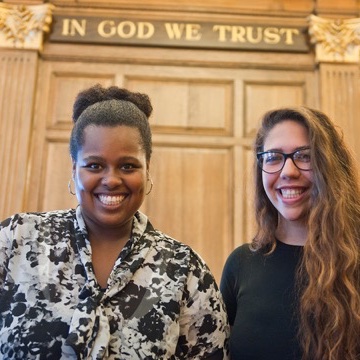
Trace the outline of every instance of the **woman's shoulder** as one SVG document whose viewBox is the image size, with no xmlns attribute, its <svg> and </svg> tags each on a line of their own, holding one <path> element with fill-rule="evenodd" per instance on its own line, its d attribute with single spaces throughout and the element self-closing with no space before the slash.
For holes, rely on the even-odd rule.
<svg viewBox="0 0 360 360">
<path fill-rule="evenodd" d="M 67 221 L 74 218 L 75 213 L 75 209 L 68 209 L 64 210 L 56 210 L 40 212 L 22 212 L 14 214 L 6 219 L 2 220 L 0 227 L 3 228 L 9 227 L 13 228 L 24 225 L 31 224 L 39 224 L 45 222 L 50 222 L 54 221 L 59 222 Z"/>
<path fill-rule="evenodd" d="M 237 247 L 230 253 L 229 258 L 238 258 L 239 256 L 241 257 L 245 257 L 255 253 L 256 252 L 251 249 L 251 244 L 249 243 L 245 243 Z"/>
<path fill-rule="evenodd" d="M 197 251 L 191 246 L 169 235 L 158 229 L 153 229 L 148 232 L 152 239 L 152 247 L 156 249 L 157 253 L 162 253 L 166 258 L 170 258 L 174 261 L 178 263 L 182 263 L 190 268 L 194 267 L 194 268 L 198 267 L 204 270 L 208 267 L 205 261 Z"/>
<path fill-rule="evenodd" d="M 229 255 L 227 259 L 225 264 L 225 268 L 237 268 L 241 267 L 246 266 L 250 263 L 253 263 L 259 261 L 263 261 L 264 253 L 263 249 L 255 250 L 251 248 L 251 243 L 244 243 L 233 250 Z"/>
<path fill-rule="evenodd" d="M 167 249 L 170 251 L 174 251 L 177 252 L 181 251 L 190 254 L 196 254 L 195 250 L 189 245 L 169 235 L 158 229 L 153 229 L 152 234 L 154 238 L 154 242 L 156 247 Z"/>
</svg>

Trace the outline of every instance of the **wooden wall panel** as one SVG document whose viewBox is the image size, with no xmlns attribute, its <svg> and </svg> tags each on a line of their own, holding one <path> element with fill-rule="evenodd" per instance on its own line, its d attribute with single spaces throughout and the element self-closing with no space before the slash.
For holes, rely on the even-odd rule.
<svg viewBox="0 0 360 360">
<path fill-rule="evenodd" d="M 245 111 L 245 121 L 244 136 L 248 137 L 253 135 L 258 127 L 258 121 L 263 114 L 267 111 L 274 108 L 286 106 L 297 106 L 305 103 L 305 98 L 304 81 L 297 84 L 295 80 L 281 81 L 275 81 L 271 82 L 267 81 L 250 81 L 245 84 L 245 97 L 244 101 Z"/>
<path fill-rule="evenodd" d="M 253 0 L 250 2 L 246 1 L 230 0 L 223 1 L 215 0 L 182 0 L 181 2 L 174 0 L 154 0 L 150 1 L 144 0 L 138 0 L 130 2 L 125 0 L 74 0 L 53 0 L 52 3 L 59 6 L 69 6 L 78 4 L 82 6 L 100 7 L 104 8 L 109 7 L 114 7 L 130 9 L 143 9 L 162 10 L 166 9 L 187 11 L 202 11 L 219 12 L 223 11 L 232 12 L 252 13 L 263 12 L 267 13 L 270 12 L 275 13 L 294 12 L 299 13 L 310 12 L 313 10 L 314 2 L 310 0 Z"/>
<path fill-rule="evenodd" d="M 230 81 L 193 79 L 175 78 L 153 77 L 135 78 L 127 75 L 124 85 L 128 88 L 137 91 L 146 93 L 150 96 L 154 109 L 151 123 L 154 131 L 164 133 L 179 133 L 212 134 L 219 135 L 226 134 L 230 134 L 232 130 L 232 115 L 231 111 L 232 107 L 231 101 L 232 97 L 232 84 Z"/>
<path fill-rule="evenodd" d="M 222 12 L 256 14 L 259 13 L 267 14 L 271 13 L 282 14 L 307 14 L 311 13 L 340 15 L 345 14 L 357 16 L 360 10 L 360 2 L 357 0 L 315 0 L 254 0 L 250 1 L 228 0 L 183 0 L 180 2 L 177 0 L 136 0 L 130 2 L 126 0 L 53 0 L 50 2 L 60 7 L 71 6 L 100 8 L 114 8 L 156 10 L 168 10 L 197 11 L 215 13 Z M 33 5 L 39 4 L 39 0 L 25 0 L 20 3 Z M 4 3 L 19 4 L 19 0 L 3 0 Z"/>
<path fill-rule="evenodd" d="M 76 197 L 68 192 L 68 183 L 72 176 L 72 165 L 69 153 L 68 139 L 65 139 L 60 142 L 48 141 L 46 144 L 46 150 L 44 153 L 44 169 L 46 169 L 42 175 L 43 176 L 41 190 L 39 198 L 39 208 L 49 210 L 64 209 L 76 207 L 77 203 Z M 71 182 L 72 188 L 74 192 L 74 184 Z"/>
<path fill-rule="evenodd" d="M 333 0 L 316 0 L 316 6 L 315 11 L 319 16 L 326 15 L 333 17 L 337 17 L 343 15 L 358 17 L 360 14 L 360 0 L 347 0 L 343 1 Z"/>
<path fill-rule="evenodd" d="M 155 226 L 170 235 L 192 246 L 207 262 L 217 278 L 220 278 L 223 264 L 232 247 L 231 241 L 233 237 L 232 230 L 232 217 L 227 215 L 232 214 L 232 178 L 231 174 L 232 154 L 230 149 L 214 148 L 207 149 L 194 147 L 155 146 L 153 158 L 150 172 L 154 182 L 153 190 L 144 203 L 143 210 L 150 218 Z"/>
<path fill-rule="evenodd" d="M 61 99 L 61 102 L 54 102 L 50 101 L 48 105 L 48 111 L 47 126 L 48 128 L 59 129 L 65 128 L 67 129 L 72 126 L 72 106 L 76 96 L 79 91 L 95 84 L 96 83 L 100 83 L 106 86 L 112 85 L 115 81 L 115 76 L 111 74 L 98 75 L 93 77 L 86 73 L 81 73 L 74 74 L 66 72 L 52 73 L 50 89 L 51 87 L 51 99 Z"/>
<path fill-rule="evenodd" d="M 31 128 L 36 74 L 38 61 L 36 52 L 32 51 L 1 50 L 0 57 L 0 172 L 1 176 L 0 187 L 1 200 L 0 203 L 0 218 L 3 219 L 22 209 L 25 193 L 25 188 L 27 172 L 28 151 Z"/>
<path fill-rule="evenodd" d="M 354 152 L 360 165 L 360 144 L 359 140 L 360 126 L 359 118 L 360 108 L 360 69 L 358 64 L 350 64 L 345 67 L 341 64 L 321 64 L 320 68 L 321 86 L 321 109 L 331 117 L 340 127 L 340 131 L 343 132 L 345 139 L 349 144 Z"/>
</svg>

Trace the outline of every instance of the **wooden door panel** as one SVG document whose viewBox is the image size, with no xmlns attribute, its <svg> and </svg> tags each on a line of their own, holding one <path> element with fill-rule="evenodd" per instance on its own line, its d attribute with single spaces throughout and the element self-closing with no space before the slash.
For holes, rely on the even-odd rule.
<svg viewBox="0 0 360 360">
<path fill-rule="evenodd" d="M 0 66 L 0 172 L 1 176 L 0 187 L 0 218 L 3 219 L 22 209 L 25 194 L 26 178 L 26 169 L 29 155 L 28 153 L 32 121 L 32 107 L 34 99 L 34 90 L 36 79 L 37 58 L 36 54 L 30 51 L 22 51 L 1 49 Z"/>
<path fill-rule="evenodd" d="M 50 99 L 60 100 L 62 101 L 50 101 L 48 104 L 48 108 L 47 129 L 69 129 L 72 125 L 72 108 L 74 100 L 79 91 L 98 83 L 102 84 L 104 86 L 110 86 L 115 83 L 115 75 L 109 75 L 92 77 L 85 73 L 72 74 L 67 72 L 63 73 L 60 72 L 53 74 L 50 88 L 51 90 L 50 95 L 51 95 Z"/>
<path fill-rule="evenodd" d="M 218 279 L 219 279 L 225 259 L 231 249 L 232 231 L 232 178 L 231 173 L 232 153 L 230 149 L 218 148 L 199 148 L 190 146 L 184 147 L 156 146 L 155 148 L 150 172 L 154 182 L 154 187 L 152 192 L 146 200 L 143 206 L 143 210 L 150 218 L 156 227 L 183 242 L 193 247 L 206 261 Z"/>
<path fill-rule="evenodd" d="M 125 86 L 130 89 L 146 93 L 150 96 L 153 104 L 154 110 L 151 120 L 151 124 L 154 131 L 159 133 L 208 134 L 226 135 L 232 132 L 232 81 L 227 81 L 216 79 L 206 79 L 190 77 L 166 76 L 160 74 L 156 77 L 139 77 L 127 76 L 125 80 Z"/>
<path fill-rule="evenodd" d="M 47 170 L 41 175 L 43 175 L 41 191 L 39 195 L 39 205 L 40 209 L 45 210 L 66 209 L 76 207 L 77 203 L 76 197 L 68 192 L 68 183 L 72 176 L 72 165 L 69 153 L 68 139 L 65 139 L 61 142 L 48 142 L 46 146 L 47 150 L 45 153 L 45 160 L 46 166 L 43 168 Z M 74 191 L 74 185 L 71 181 L 72 191 Z"/>
</svg>

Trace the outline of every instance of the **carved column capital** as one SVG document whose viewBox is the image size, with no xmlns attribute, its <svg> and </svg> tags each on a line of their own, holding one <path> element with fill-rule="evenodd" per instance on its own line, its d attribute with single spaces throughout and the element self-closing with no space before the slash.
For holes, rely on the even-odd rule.
<svg viewBox="0 0 360 360">
<path fill-rule="evenodd" d="M 335 20 L 322 18 L 311 14 L 308 19 L 309 23 L 309 33 L 311 43 L 315 44 L 316 62 L 331 62 L 335 63 L 339 62 L 348 63 L 354 63 L 359 62 L 360 56 L 360 18 L 348 19 L 337 19 Z"/>
<path fill-rule="evenodd" d="M 0 47 L 10 48 L 31 49 L 41 50 L 43 45 L 43 34 L 50 31 L 50 25 L 52 21 L 52 11 L 55 5 L 49 4 L 33 5 L 29 6 L 23 5 L 12 5 L 0 3 Z"/>
</svg>

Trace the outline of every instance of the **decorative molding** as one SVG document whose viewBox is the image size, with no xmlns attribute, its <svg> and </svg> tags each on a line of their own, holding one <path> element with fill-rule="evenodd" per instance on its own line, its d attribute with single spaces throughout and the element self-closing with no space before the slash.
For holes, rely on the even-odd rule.
<svg viewBox="0 0 360 360">
<path fill-rule="evenodd" d="M 334 20 L 322 18 L 314 15 L 309 15 L 309 33 L 311 43 L 315 44 L 316 62 L 332 62 L 336 63 L 340 62 L 347 63 L 355 63 L 359 62 L 360 56 L 360 18 L 346 19 L 338 19 Z"/>
<path fill-rule="evenodd" d="M 10 48 L 31 49 L 42 50 L 43 42 L 43 34 L 50 31 L 50 25 L 52 22 L 52 10 L 54 9 L 54 5 L 50 4 L 45 4 L 29 6 L 23 5 L 12 5 L 0 3 L 0 47 Z"/>
</svg>

